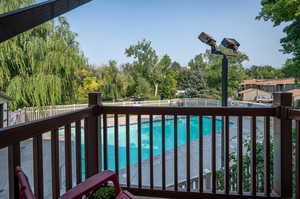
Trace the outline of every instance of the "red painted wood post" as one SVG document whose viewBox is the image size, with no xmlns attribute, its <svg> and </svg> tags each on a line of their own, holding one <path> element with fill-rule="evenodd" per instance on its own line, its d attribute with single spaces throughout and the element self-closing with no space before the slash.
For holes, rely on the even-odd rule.
<svg viewBox="0 0 300 199">
<path fill-rule="evenodd" d="M 274 118 L 274 158 L 273 162 L 274 172 L 274 180 L 273 182 L 274 192 L 278 194 L 283 198 L 292 198 L 292 121 L 288 117 L 288 111 L 292 104 L 292 94 L 290 93 L 278 92 L 280 93 L 273 93 L 273 105 L 278 107 L 277 117 Z"/>
<path fill-rule="evenodd" d="M 86 161 L 87 168 L 86 172 L 88 178 L 89 177 L 99 172 L 99 155 L 98 151 L 99 129 L 99 115 L 95 115 L 88 118 L 87 119 L 87 127 L 86 140 L 85 144 L 86 144 L 85 150 L 86 148 Z M 99 92 L 91 92 L 93 93 L 89 93 L 89 99 L 88 97 L 89 106 L 95 106 L 96 105 L 101 106 L 101 93 Z"/>
</svg>

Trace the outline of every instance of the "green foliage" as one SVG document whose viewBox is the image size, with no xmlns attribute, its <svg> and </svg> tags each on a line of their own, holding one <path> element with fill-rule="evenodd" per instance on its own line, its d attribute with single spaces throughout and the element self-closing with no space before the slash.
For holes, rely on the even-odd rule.
<svg viewBox="0 0 300 199">
<path fill-rule="evenodd" d="M 186 97 L 191 97 L 189 98 L 198 97 L 202 97 L 203 93 L 204 95 L 207 90 L 207 87 L 206 82 L 203 77 L 203 74 L 198 70 L 193 70 L 186 68 L 182 68 L 179 72 L 177 79 L 179 86 L 180 89 L 185 90 L 186 94 Z"/>
<path fill-rule="evenodd" d="M 104 83 L 100 80 L 94 75 L 95 71 L 91 68 L 90 67 L 78 71 L 77 70 L 76 75 L 78 79 L 79 88 L 78 89 L 78 102 L 81 103 L 86 103 L 88 99 L 88 94 L 89 92 L 100 91 L 100 89 L 103 84 Z"/>
<path fill-rule="evenodd" d="M 6 93 L 15 99 L 10 106 L 13 110 L 25 106 L 42 106 L 68 103 L 76 101 L 78 87 L 75 72 L 88 64 L 85 58 L 79 49 L 79 44 L 75 41 L 76 34 L 71 31 L 68 22 L 63 16 L 57 20 L 48 22 L 9 40 L 0 44 L 0 91 Z M 25 1 L 12 0 L 8 1 L 0 1 L 0 12 L 4 12 L 13 9 L 25 6 L 35 1 Z"/>
<path fill-rule="evenodd" d="M 88 195 L 88 199 L 114 199 L 115 197 L 115 191 L 114 187 L 108 186 L 104 186 L 97 189 L 97 190 L 93 192 L 89 197 Z"/>
<path fill-rule="evenodd" d="M 207 66 L 207 65 L 204 61 L 204 56 L 206 55 L 202 54 L 198 54 L 200 55 L 196 55 L 193 59 L 189 61 L 188 65 L 191 70 L 198 71 L 204 71 Z M 208 53 L 207 51 L 206 53 Z"/>
<path fill-rule="evenodd" d="M 182 67 L 178 62 L 174 61 L 171 65 L 171 69 L 170 67 L 171 70 L 179 71 L 181 68 Z"/>
<path fill-rule="evenodd" d="M 243 150 L 244 148 L 243 161 L 243 188 L 244 192 L 250 192 L 251 190 L 251 142 L 249 138 L 244 142 Z M 264 190 L 264 146 L 262 141 L 264 137 L 260 136 L 258 138 L 259 142 L 256 143 L 256 152 L 257 170 L 256 168 L 257 174 L 257 191 L 259 192 L 263 192 Z M 236 192 L 238 187 L 237 188 L 238 161 L 236 152 L 231 152 L 230 155 L 230 190 Z M 217 189 L 222 190 L 224 190 L 224 169 L 220 169 L 222 170 L 217 171 Z M 270 159 L 271 165 L 270 164 L 271 172 L 270 170 L 271 177 L 271 182 L 273 178 L 273 156 L 271 155 L 271 161 Z M 273 153 L 273 143 L 271 140 L 271 154 L 274 154 Z"/>
<path fill-rule="evenodd" d="M 170 80 L 171 75 L 173 77 L 176 75 L 171 74 L 172 67 L 177 68 L 181 66 L 177 63 L 174 63 L 168 55 L 164 55 L 161 59 L 156 55 L 156 51 L 151 47 L 151 42 L 149 41 L 143 40 L 136 45 L 132 45 L 124 51 L 128 57 L 132 57 L 134 60 L 132 64 L 127 64 L 124 68 L 125 72 L 134 79 L 134 83 L 129 86 L 130 90 L 129 94 L 130 93 L 136 96 L 149 98 L 152 94 L 148 93 L 152 90 L 154 97 L 160 96 L 163 98 L 168 98 L 174 95 L 176 87 L 176 82 Z M 171 89 L 170 91 L 166 91 L 167 87 Z M 164 88 L 160 88 L 161 85 Z"/>
<path fill-rule="evenodd" d="M 142 77 L 138 77 L 136 80 L 135 85 L 135 96 L 147 99 L 147 98 L 151 97 L 152 93 L 151 85 L 149 83 L 146 79 Z"/>
<path fill-rule="evenodd" d="M 300 71 L 299 69 L 300 65 L 300 61 L 299 61 L 296 59 L 290 59 L 288 60 L 287 60 L 282 69 L 282 72 L 285 77 L 293 77 L 298 79 L 299 81 L 300 77 Z"/>
<path fill-rule="evenodd" d="M 254 65 L 250 68 L 246 69 L 246 74 L 250 77 L 254 79 L 270 79 L 279 78 L 283 76 L 282 71 L 280 69 L 276 69 L 271 66 L 268 65 L 264 66 L 258 66 Z"/>
<path fill-rule="evenodd" d="M 139 41 L 137 45 L 131 45 L 129 48 L 125 49 L 125 54 L 127 57 L 131 57 L 135 59 L 133 62 L 132 67 L 133 67 L 132 74 L 135 79 L 138 75 L 144 78 L 149 78 L 152 70 L 155 65 L 158 61 L 158 55 L 157 57 L 156 52 L 151 46 L 151 42 L 144 39 L 145 40 Z"/>
<path fill-rule="evenodd" d="M 177 82 L 176 81 L 176 74 L 178 74 L 174 71 L 171 71 L 167 73 L 165 78 L 163 80 L 161 84 L 161 86 L 159 92 L 162 99 L 170 99 L 175 97 L 176 91 Z"/>
<path fill-rule="evenodd" d="M 243 66 L 243 62 L 248 60 L 248 56 L 238 51 L 238 55 L 233 57 L 228 57 L 229 66 L 228 71 L 228 96 L 232 96 L 236 97 L 237 93 L 236 91 L 241 87 L 240 83 L 245 79 L 247 78 L 247 76 L 245 70 Z M 203 55 L 206 65 L 202 70 L 206 73 L 204 73 L 204 78 L 207 80 L 208 88 L 212 88 L 220 92 L 221 86 L 221 75 L 222 67 L 221 69 L 222 61 L 222 56 L 212 55 L 209 51 L 205 51 L 207 52 Z M 226 51 L 226 49 L 222 47 L 220 47 L 221 52 L 222 51 Z"/>
<path fill-rule="evenodd" d="M 269 20 L 273 22 L 275 27 L 285 22 L 285 27 L 283 31 L 287 36 L 281 39 L 281 43 L 283 47 L 283 52 L 288 53 L 293 55 L 293 58 L 286 63 L 283 70 L 284 75 L 290 77 L 294 77 L 300 79 L 300 71 L 299 67 L 300 65 L 300 33 L 299 35 L 300 29 L 300 0 L 262 0 L 261 2 L 262 8 L 257 19 Z"/>
<path fill-rule="evenodd" d="M 159 57 L 149 41 L 143 40 L 125 50 L 125 56 L 133 58 L 133 62 L 119 67 L 115 61 L 111 61 L 107 64 L 95 69 L 87 64 L 87 60 L 79 50 L 79 45 L 75 39 L 77 35 L 71 31 L 68 22 L 62 17 L 57 20 L 46 23 L 42 25 L 0 45 L 0 64 L 5 67 L 0 68 L 0 89 L 15 99 L 11 107 L 15 109 L 26 106 L 40 106 L 80 102 L 85 102 L 90 91 L 102 91 L 104 100 L 116 101 L 122 97 L 135 96 L 146 99 L 159 98 L 166 99 L 175 97 L 177 88 L 186 90 L 189 97 L 211 96 L 217 97 L 220 90 L 221 61 L 220 57 L 214 56 L 208 52 L 198 55 L 188 63 L 188 67 L 182 67 L 178 62 L 172 61 L 168 55 Z M 241 63 L 248 58 L 240 53 L 237 58 L 230 58 L 229 81 L 229 93 L 235 93 L 239 83 L 244 77 Z M 14 0 L 9 3 L 5 1 L 0 3 L 0 10 L 4 12 L 8 9 L 7 4 L 13 5 L 9 9 L 25 6 L 35 1 L 18 1 Z"/>
<path fill-rule="evenodd" d="M 126 94 L 127 89 L 129 85 L 127 79 L 129 78 L 121 71 L 120 70 L 117 65 L 117 62 L 113 60 L 110 60 L 107 66 L 103 66 L 96 69 L 96 73 L 99 80 L 102 80 L 103 84 L 101 87 L 101 91 L 103 92 L 103 98 L 106 99 L 112 99 L 113 101 L 117 101 L 120 97 L 124 97 Z"/>
<path fill-rule="evenodd" d="M 243 157 L 243 192 L 251 192 L 251 142 L 249 136 L 244 143 L 243 150 L 244 150 Z M 257 170 L 256 168 L 257 174 L 257 191 L 262 193 L 264 190 L 264 153 L 263 136 L 258 136 L 256 144 L 256 160 Z M 236 193 L 237 189 L 237 182 L 238 164 L 237 155 L 235 151 L 230 154 L 230 190 Z M 217 172 L 217 189 L 224 190 L 224 170 L 223 168 Z M 273 163 L 274 153 L 273 138 L 270 141 L 270 151 L 271 155 L 270 158 L 270 180 L 273 181 Z M 296 129 L 292 129 L 292 137 L 293 161 L 295 164 L 296 144 Z M 293 166 L 292 174 L 293 178 L 293 187 L 295 187 L 296 179 L 295 171 L 295 167 Z M 295 193 L 293 193 L 293 198 L 295 198 Z"/>
<path fill-rule="evenodd" d="M 37 0 L 23 0 L 19 1 L 9 0 L 1 0 L 1 5 L 0 10 L 1 8 L 0 12 L 1 14 L 4 13 L 15 10 L 16 9 L 25 7 L 29 5 L 30 4 L 34 3 Z"/>
<path fill-rule="evenodd" d="M 216 98 L 220 97 L 221 81 L 221 74 L 222 56 L 217 56 L 210 53 L 210 51 L 206 51 L 204 54 L 200 54 L 194 57 L 188 64 L 188 68 L 181 70 L 178 75 L 177 79 L 179 88 L 185 90 L 186 90 L 187 96 L 189 97 L 212 96 Z M 244 54 L 238 52 L 238 56 L 234 57 L 229 57 L 228 85 L 229 96 L 233 96 L 236 97 L 237 91 L 240 87 L 240 82 L 247 78 L 247 76 L 243 64 L 244 61 L 248 60 L 248 57 Z M 223 48 L 220 50 L 224 51 L 227 50 Z"/>
<path fill-rule="evenodd" d="M 297 0 L 262 0 L 261 2 L 262 8 L 257 19 L 271 20 L 274 24 L 275 26 L 279 25 L 283 22 L 287 22 L 292 21 L 299 17 L 300 17 L 300 2 Z"/>
<path fill-rule="evenodd" d="M 34 105 L 40 107 L 50 104 L 60 104 L 62 101 L 63 92 L 61 88 L 63 87 L 62 80 L 58 77 L 54 75 L 48 74 L 50 75 L 39 73 L 41 74 L 36 74 L 29 76 L 17 76 L 10 80 L 10 82 L 7 88 L 7 95 L 14 97 L 14 102 L 10 106 L 15 109 L 15 108 Z"/>
</svg>

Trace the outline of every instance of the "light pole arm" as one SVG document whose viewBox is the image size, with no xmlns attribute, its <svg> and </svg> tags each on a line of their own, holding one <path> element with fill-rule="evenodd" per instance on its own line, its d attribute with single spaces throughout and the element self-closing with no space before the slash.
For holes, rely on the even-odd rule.
<svg viewBox="0 0 300 199">
<path fill-rule="evenodd" d="M 227 56 L 236 56 L 239 54 L 232 52 L 223 52 L 219 50 L 216 49 L 216 46 L 211 46 L 211 53 L 213 54 Z"/>
</svg>

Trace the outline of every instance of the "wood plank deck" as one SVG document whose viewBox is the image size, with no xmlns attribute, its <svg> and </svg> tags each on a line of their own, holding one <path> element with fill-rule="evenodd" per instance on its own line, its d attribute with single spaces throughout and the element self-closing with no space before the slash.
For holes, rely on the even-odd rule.
<svg viewBox="0 0 300 199">
<path fill-rule="evenodd" d="M 167 199 L 165 198 L 161 198 L 147 197 L 137 196 L 138 199 Z M 170 199 L 170 198 L 169 197 L 169 199 Z"/>
</svg>

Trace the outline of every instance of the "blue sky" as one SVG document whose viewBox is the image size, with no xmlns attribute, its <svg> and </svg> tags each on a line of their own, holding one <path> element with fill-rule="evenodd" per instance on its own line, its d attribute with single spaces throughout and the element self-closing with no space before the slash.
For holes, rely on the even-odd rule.
<svg viewBox="0 0 300 199">
<path fill-rule="evenodd" d="M 174 60 L 184 65 L 197 54 L 204 52 L 207 47 L 201 43 L 197 38 L 198 34 L 203 31 L 208 33 L 215 37 L 219 43 L 225 37 L 229 37 L 236 38 L 241 44 L 240 50 L 249 56 L 250 61 L 245 63 L 246 66 L 257 65 L 264 65 L 269 64 L 275 67 L 281 67 L 287 58 L 287 56 L 278 51 L 281 47 L 280 40 L 284 35 L 281 27 L 274 28 L 270 22 L 258 21 L 255 19 L 260 9 L 260 0 L 160 0 L 95 0 L 71 12 L 66 15 L 71 25 L 72 30 L 78 34 L 78 40 L 84 53 L 88 57 L 91 64 L 98 65 L 105 64 L 108 60 L 113 59 L 117 60 L 121 64 L 130 61 L 124 54 L 124 49 L 144 38 L 152 41 L 152 46 L 160 56 L 167 54 Z"/>
</svg>

